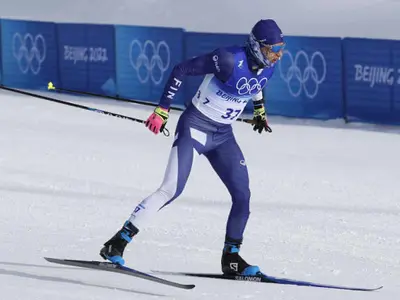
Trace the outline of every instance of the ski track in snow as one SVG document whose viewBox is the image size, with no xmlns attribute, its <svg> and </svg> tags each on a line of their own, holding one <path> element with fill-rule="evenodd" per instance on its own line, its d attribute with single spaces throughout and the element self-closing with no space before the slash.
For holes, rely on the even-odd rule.
<svg viewBox="0 0 400 300">
<path fill-rule="evenodd" d="M 269 117 L 273 134 L 258 135 L 246 124 L 234 123 L 235 133 L 245 155 L 250 174 L 252 197 L 251 213 L 241 254 L 251 263 L 260 265 L 262 270 L 270 275 L 324 283 L 366 287 L 385 286 L 382 290 L 370 293 L 328 290 L 315 288 L 295 287 L 166 276 L 162 277 L 184 283 L 196 283 L 196 289 L 183 291 L 123 275 L 52 265 L 43 260 L 43 256 L 62 258 L 98 260 L 100 247 L 122 224 L 139 201 L 157 188 L 162 179 L 172 139 L 153 135 L 140 124 L 32 98 L 1 92 L 0 133 L 0 254 L 0 274 L 1 300 L 125 299 L 315 299 L 388 300 L 397 299 L 400 289 L 400 228 L 399 221 L 400 209 L 398 180 L 400 167 L 400 129 L 362 124 L 344 124 L 339 120 L 325 122 Z M 221 250 L 225 232 L 225 223 L 230 207 L 230 197 L 204 157 L 200 157 L 196 162 L 186 189 L 181 197 L 159 213 L 158 218 L 140 233 L 128 247 L 125 254 L 128 266 L 144 271 L 155 269 L 172 271 L 219 272 Z M 101 100 L 65 96 L 64 99 L 145 119 L 151 109 L 131 104 L 118 104 Z M 179 113 L 173 112 L 167 126 L 173 132 Z"/>
</svg>

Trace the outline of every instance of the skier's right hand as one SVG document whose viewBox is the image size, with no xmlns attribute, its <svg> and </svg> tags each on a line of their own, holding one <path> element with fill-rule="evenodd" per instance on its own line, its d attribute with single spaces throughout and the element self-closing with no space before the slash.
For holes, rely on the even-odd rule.
<svg viewBox="0 0 400 300">
<path fill-rule="evenodd" d="M 156 107 L 154 111 L 148 118 L 145 122 L 145 126 L 151 131 L 156 134 L 163 131 L 167 122 L 169 115 L 168 110 L 159 106 L 157 107 Z"/>
</svg>

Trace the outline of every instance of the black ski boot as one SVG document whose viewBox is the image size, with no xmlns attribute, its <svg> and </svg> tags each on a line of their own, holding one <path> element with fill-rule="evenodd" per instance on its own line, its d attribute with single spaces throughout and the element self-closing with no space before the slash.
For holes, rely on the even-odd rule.
<svg viewBox="0 0 400 300">
<path fill-rule="evenodd" d="M 249 265 L 239 254 L 240 247 L 240 243 L 233 244 L 233 243 L 226 242 L 223 250 L 221 262 L 222 270 L 223 273 L 229 275 L 233 275 L 254 276 L 261 272 L 258 266 Z"/>
<path fill-rule="evenodd" d="M 123 227 L 109 240 L 105 243 L 103 248 L 100 251 L 100 256 L 109 261 L 116 264 L 123 265 L 125 262 L 123 258 L 123 253 L 126 246 L 132 239 L 132 237 L 138 233 L 139 231 L 133 224 L 128 221 L 126 221 Z"/>
</svg>

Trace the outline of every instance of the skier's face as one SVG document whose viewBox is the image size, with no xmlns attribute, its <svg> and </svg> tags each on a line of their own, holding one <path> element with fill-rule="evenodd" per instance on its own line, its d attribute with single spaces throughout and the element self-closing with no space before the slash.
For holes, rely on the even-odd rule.
<svg viewBox="0 0 400 300">
<path fill-rule="evenodd" d="M 270 45 L 265 45 L 261 47 L 261 51 L 266 58 L 272 63 L 276 63 L 281 58 L 283 54 L 283 50 L 285 45 L 284 43 L 276 43 L 278 44 Z"/>
</svg>

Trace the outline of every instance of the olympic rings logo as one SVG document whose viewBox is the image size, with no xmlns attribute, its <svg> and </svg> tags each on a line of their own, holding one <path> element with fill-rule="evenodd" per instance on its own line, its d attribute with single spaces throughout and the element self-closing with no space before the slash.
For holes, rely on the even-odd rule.
<svg viewBox="0 0 400 300">
<path fill-rule="evenodd" d="M 246 77 L 242 77 L 237 81 L 236 86 L 239 95 L 253 94 L 257 93 L 262 90 L 262 89 L 266 84 L 268 79 L 265 77 L 261 78 L 259 82 L 257 78 L 250 78 L 249 81 Z"/>
<path fill-rule="evenodd" d="M 170 51 L 168 44 L 164 41 L 160 41 L 156 46 L 154 42 L 150 40 L 146 40 L 143 46 L 139 40 L 136 39 L 131 42 L 130 46 L 129 55 L 131 65 L 136 72 L 139 81 L 143 84 L 147 83 L 150 79 L 155 85 L 159 85 L 163 81 L 164 77 L 164 73 L 168 70 L 170 63 L 171 56 Z M 164 59 L 160 56 L 163 54 Z"/>
<path fill-rule="evenodd" d="M 20 70 L 23 74 L 27 74 L 30 70 L 35 76 L 40 72 L 42 63 L 46 60 L 46 45 L 44 37 L 40 33 L 34 37 L 29 33 L 25 34 L 23 37 L 18 32 L 13 35 L 12 46 L 13 51 L 13 55 L 16 59 Z"/>
<path fill-rule="evenodd" d="M 290 94 L 294 97 L 298 97 L 301 93 L 303 91 L 308 98 L 313 99 L 318 93 L 320 83 L 321 84 L 325 81 L 327 72 L 327 66 L 325 58 L 321 52 L 317 51 L 312 54 L 311 58 L 302 50 L 298 51 L 294 59 L 291 53 L 287 50 L 285 50 L 283 56 L 287 55 L 289 60 L 290 67 L 284 73 L 282 69 L 282 59 L 279 64 L 280 76 L 287 84 L 289 89 Z M 305 62 L 305 68 L 302 70 L 299 64 L 301 57 Z M 320 63 L 320 73 L 318 73 L 316 66 L 316 62 L 318 59 Z M 297 80 L 298 84 L 294 84 Z"/>
</svg>

